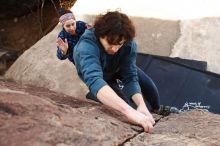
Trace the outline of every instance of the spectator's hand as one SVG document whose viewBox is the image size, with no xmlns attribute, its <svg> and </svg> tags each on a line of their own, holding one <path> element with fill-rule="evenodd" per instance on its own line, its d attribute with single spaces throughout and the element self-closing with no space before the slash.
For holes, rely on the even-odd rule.
<svg viewBox="0 0 220 146">
<path fill-rule="evenodd" d="M 58 38 L 56 42 L 58 47 L 60 48 L 63 55 L 65 55 L 67 52 L 68 48 L 68 44 L 67 39 L 65 39 L 65 43 L 61 38 Z"/>
<path fill-rule="evenodd" d="M 149 117 L 142 113 L 135 110 L 130 111 L 127 115 L 126 113 L 126 115 L 129 120 L 131 123 L 139 125 L 143 127 L 145 132 L 152 133 L 153 131 L 153 125 L 150 117 Z"/>
<path fill-rule="evenodd" d="M 156 124 L 155 123 L 155 121 L 152 115 L 144 104 L 144 106 L 142 106 L 141 105 L 137 107 L 137 111 L 145 115 L 149 118 L 152 125 Z"/>
</svg>

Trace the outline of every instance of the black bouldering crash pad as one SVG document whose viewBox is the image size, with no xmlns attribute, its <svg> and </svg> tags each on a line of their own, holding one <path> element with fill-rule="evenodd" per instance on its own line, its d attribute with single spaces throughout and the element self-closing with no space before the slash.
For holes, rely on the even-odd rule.
<svg viewBox="0 0 220 146">
<path fill-rule="evenodd" d="M 150 55 L 139 53 L 137 59 L 137 65 L 149 76 L 150 76 L 157 86 L 159 91 L 160 96 L 161 104 L 170 106 L 174 106 L 178 108 L 178 109 L 182 109 L 185 104 L 189 103 L 199 103 L 199 106 L 210 107 L 208 110 L 211 112 L 220 114 L 220 75 L 207 71 L 206 70 L 207 66 L 206 62 L 176 58 L 164 57 Z M 198 106 L 198 104 L 194 106 Z"/>
</svg>

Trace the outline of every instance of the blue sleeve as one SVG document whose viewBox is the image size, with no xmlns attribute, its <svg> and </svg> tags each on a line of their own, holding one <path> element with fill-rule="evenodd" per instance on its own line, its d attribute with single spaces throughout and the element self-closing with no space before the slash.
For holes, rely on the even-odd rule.
<svg viewBox="0 0 220 146">
<path fill-rule="evenodd" d="M 123 92 L 125 93 L 127 97 L 131 97 L 132 96 L 136 93 L 141 93 L 140 85 L 139 85 L 137 73 L 136 60 L 137 52 L 137 47 L 135 42 L 133 41 L 126 47 L 130 47 L 126 50 L 130 50 L 126 56 L 123 60 L 121 67 L 120 72 L 123 78 L 122 81 L 124 84 Z"/>
<path fill-rule="evenodd" d="M 96 96 L 98 91 L 105 85 L 107 84 L 103 79 L 103 73 L 101 65 L 99 58 L 100 54 L 99 53 L 99 49 L 96 45 L 91 42 L 87 40 L 83 40 L 79 43 L 78 43 L 74 50 L 74 59 L 76 68 L 79 76 L 87 86 L 93 95 Z"/>
</svg>

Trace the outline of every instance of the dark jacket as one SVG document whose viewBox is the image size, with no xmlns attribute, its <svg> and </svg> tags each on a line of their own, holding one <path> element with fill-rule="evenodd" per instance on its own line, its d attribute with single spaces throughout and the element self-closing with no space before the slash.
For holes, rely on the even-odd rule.
<svg viewBox="0 0 220 146">
<path fill-rule="evenodd" d="M 85 31 L 87 28 L 86 23 L 82 21 L 77 21 L 76 24 L 76 35 L 72 35 L 68 33 L 63 29 L 59 34 L 58 37 L 62 39 L 64 42 L 66 37 L 68 44 L 68 49 L 66 55 L 63 55 L 61 52 L 60 48 L 58 46 L 57 49 L 57 57 L 61 60 L 63 60 L 67 58 L 73 63 L 74 63 L 73 58 L 73 50 L 79 39 Z"/>
<path fill-rule="evenodd" d="M 140 87 L 138 82 L 136 62 L 136 42 L 132 41 L 123 45 L 116 54 L 112 55 L 107 54 L 97 38 L 95 36 L 94 32 L 94 28 L 86 30 L 84 34 L 82 35 L 74 49 L 74 55 L 73 53 L 76 68 L 79 76 L 82 79 L 94 96 L 96 96 L 97 92 L 105 85 L 107 85 L 107 82 L 113 80 L 116 74 L 120 76 L 124 86 L 123 90 L 126 96 L 130 97 L 136 93 L 141 93 Z"/>
</svg>

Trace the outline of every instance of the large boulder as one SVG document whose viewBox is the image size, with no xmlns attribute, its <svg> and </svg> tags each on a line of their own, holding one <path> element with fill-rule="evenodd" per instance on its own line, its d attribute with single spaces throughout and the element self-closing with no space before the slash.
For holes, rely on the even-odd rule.
<svg viewBox="0 0 220 146">
<path fill-rule="evenodd" d="M 197 145 L 202 146 L 218 146 L 220 142 L 220 126 L 220 116 L 208 112 L 195 110 L 178 114 L 172 114 L 166 117 L 162 117 L 157 115 L 153 115 L 157 122 L 154 128 L 154 133 L 150 134 L 144 133 L 142 128 L 129 124 L 126 118 L 119 113 L 99 104 L 83 101 L 70 96 L 53 92 L 47 89 L 31 86 L 24 86 L 17 84 L 0 80 L 0 146 L 7 146 L 62 146 L 116 146 L 120 145 L 129 146 L 156 146 L 160 145 L 165 146 L 193 146 Z"/>
<path fill-rule="evenodd" d="M 29 49 L 24 52 L 8 70 L 5 75 L 6 79 L 10 79 L 23 84 L 28 84 L 36 86 L 43 87 L 59 92 L 69 95 L 79 97 L 85 97 L 86 91 L 87 93 L 87 88 L 78 77 L 75 70 L 75 66 L 67 60 L 61 62 L 56 56 L 56 39 L 58 34 L 61 29 L 61 25 L 57 25 L 54 30 L 40 40 L 33 46 Z"/>
<path fill-rule="evenodd" d="M 127 139 L 138 133 L 130 124 L 123 122 L 123 118 L 119 118 L 119 114 L 104 107 L 94 103 L 82 101 L 70 96 L 53 92 L 43 88 L 24 86 L 17 84 L 0 81 L 0 146 L 37 146 L 41 145 L 44 146 L 96 146 L 100 145 L 103 146 L 118 145 Z M 75 85 L 76 88 L 79 85 Z"/>
<path fill-rule="evenodd" d="M 180 25 L 181 27 L 181 35 L 180 37 L 174 46 L 174 47 L 170 56 L 173 57 L 179 57 L 187 59 L 192 59 L 196 60 L 207 61 L 208 65 L 208 70 L 213 72 L 220 73 L 219 63 L 220 61 L 220 44 L 219 46 L 220 38 L 220 20 L 219 16 L 218 18 L 212 17 L 214 18 L 204 18 L 200 19 L 188 20 L 181 21 Z"/>
</svg>

